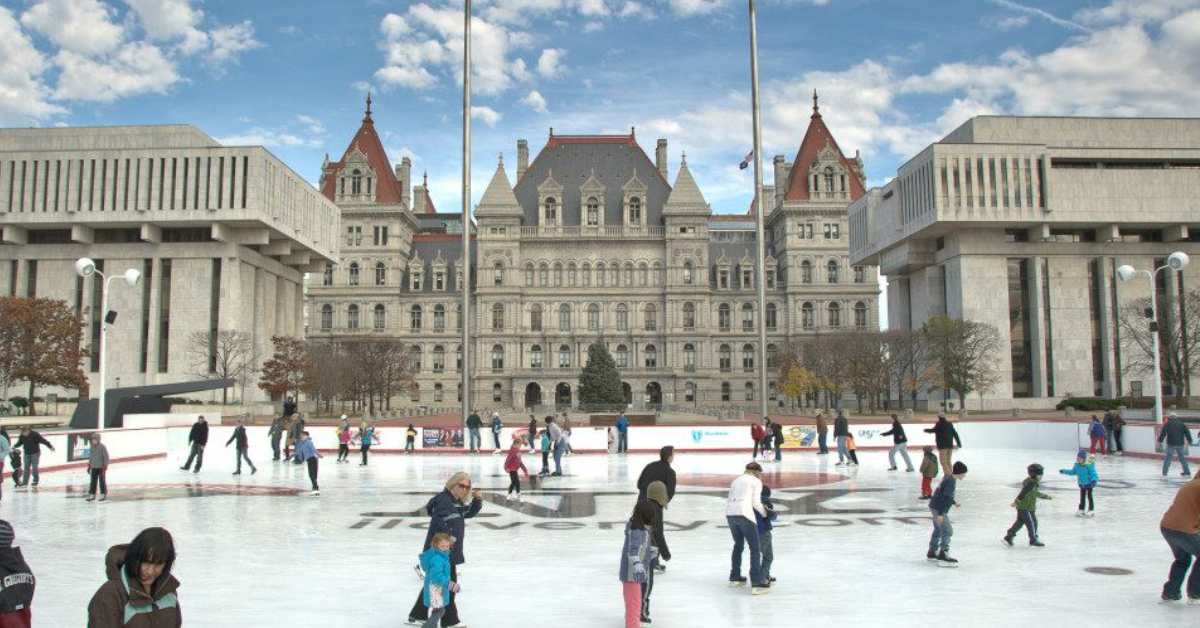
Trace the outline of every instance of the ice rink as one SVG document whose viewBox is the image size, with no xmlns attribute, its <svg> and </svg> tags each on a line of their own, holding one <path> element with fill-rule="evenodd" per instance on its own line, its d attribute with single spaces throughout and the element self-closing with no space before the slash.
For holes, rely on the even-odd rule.
<svg viewBox="0 0 1200 628">
<path fill-rule="evenodd" d="M 310 497 L 304 469 L 257 455 L 258 475 L 232 476 L 233 450 L 210 446 L 201 474 L 182 472 L 180 457 L 114 465 L 109 472 L 110 501 L 101 505 L 84 502 L 82 471 L 46 473 L 39 491 L 16 491 L 6 483 L 0 515 L 14 523 L 19 544 L 39 581 L 33 609 L 36 626 L 83 626 L 88 600 L 104 579 L 103 554 L 111 544 L 127 542 L 143 527 L 161 525 L 173 532 L 179 554 L 175 570 L 186 627 L 269 626 L 400 627 L 421 584 L 411 570 L 425 534 L 422 506 L 452 471 L 467 470 L 485 492 L 484 512 L 467 524 L 459 606 L 464 625 L 492 628 L 527 626 L 615 627 L 621 625 L 622 605 L 617 572 L 624 522 L 635 500 L 634 482 L 651 455 L 574 455 L 563 460 L 567 475 L 540 483 L 519 503 L 505 499 L 506 480 L 500 455 L 375 455 L 369 467 L 336 463 L 330 453 L 321 460 L 321 496 Z M 783 463 L 767 465 L 766 482 L 774 488 L 781 517 L 774 539 L 776 586 L 764 597 L 728 587 L 730 536 L 724 525 L 724 490 L 750 458 L 735 454 L 677 454 L 680 490 L 667 511 L 668 539 L 674 558 L 656 583 L 651 610 L 655 627 L 751 627 L 811 625 L 1129 626 L 1199 626 L 1200 608 L 1158 602 L 1172 555 L 1158 532 L 1158 520 L 1182 482 L 1177 469 L 1164 481 L 1156 461 L 1110 457 L 1098 461 L 1097 515 L 1092 520 L 1074 517 L 1078 497 L 1074 478 L 1057 474 L 1073 462 L 1073 451 L 967 450 L 958 455 L 972 470 L 959 486 L 952 554 L 963 562 L 956 570 L 928 564 L 924 556 L 930 530 L 925 502 L 919 502 L 919 473 L 888 472 L 885 452 L 860 452 L 863 466 L 847 471 L 831 456 L 786 451 Z M 1044 548 L 1030 548 L 1022 535 L 1012 549 L 999 541 L 1015 513 L 1010 507 L 1028 464 L 1037 461 L 1048 469 L 1044 489 L 1056 499 L 1038 504 Z M 527 454 L 526 462 L 536 474 L 541 459 Z"/>
</svg>

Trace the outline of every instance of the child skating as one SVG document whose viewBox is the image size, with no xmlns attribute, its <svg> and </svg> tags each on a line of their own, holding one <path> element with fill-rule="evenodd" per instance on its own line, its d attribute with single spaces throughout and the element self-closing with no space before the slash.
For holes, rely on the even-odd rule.
<svg viewBox="0 0 1200 628">
<path fill-rule="evenodd" d="M 773 545 L 772 524 L 778 517 L 771 500 L 771 488 L 764 483 L 761 493 L 761 501 L 768 515 L 764 517 L 761 513 L 755 512 L 756 523 L 759 534 L 759 545 L 761 553 L 761 565 L 760 569 L 764 579 L 768 586 L 773 586 L 776 579 L 771 573 L 771 569 L 773 562 Z"/>
<path fill-rule="evenodd" d="M 950 508 L 958 504 L 955 500 L 956 483 L 966 475 L 968 469 L 965 464 L 960 461 L 954 463 L 952 467 L 952 473 L 944 478 L 931 498 L 929 505 L 933 521 L 933 529 L 927 554 L 927 560 L 935 562 L 941 566 L 957 566 L 958 560 L 949 556 L 949 551 L 953 528 L 949 514 Z"/>
<path fill-rule="evenodd" d="M 1036 515 L 1036 504 L 1038 499 L 1051 499 L 1051 497 L 1039 490 L 1040 480 L 1044 473 L 1042 465 L 1035 463 L 1027 467 L 1028 477 L 1024 480 L 1021 490 L 1012 505 L 1017 511 L 1016 520 L 1007 531 L 1002 541 L 1011 548 L 1015 536 L 1024 526 L 1027 530 L 1030 545 L 1036 547 L 1045 546 L 1038 538 L 1038 523 Z"/>
<path fill-rule="evenodd" d="M 856 444 L 853 435 L 846 436 L 847 453 L 849 460 L 849 465 L 856 467 L 860 465 L 856 454 Z"/>
<path fill-rule="evenodd" d="M 342 415 L 340 424 L 337 429 L 337 434 L 339 445 L 338 456 L 336 460 L 337 463 L 348 463 L 349 447 L 351 441 L 352 435 L 350 424 L 346 415 Z"/>
<path fill-rule="evenodd" d="M 923 446 L 923 459 L 919 469 L 922 477 L 921 488 L 921 500 L 927 500 L 931 498 L 933 493 L 932 485 L 932 481 L 938 474 L 940 466 L 939 460 L 933 452 L 933 448 L 929 446 Z"/>
<path fill-rule="evenodd" d="M 511 496 L 515 490 L 517 500 L 521 500 L 521 491 L 520 478 L 518 474 L 518 470 L 523 471 L 528 481 L 532 482 L 529 473 L 521 458 L 522 441 L 520 437 L 514 437 L 506 458 L 504 465 L 504 470 L 509 474 L 510 482 L 507 495 Z"/>
<path fill-rule="evenodd" d="M 1076 461 L 1072 468 L 1059 470 L 1061 474 L 1076 476 L 1080 494 L 1079 504 L 1077 513 L 1077 517 L 1094 516 L 1094 509 L 1093 490 L 1098 481 L 1098 474 L 1095 468 L 1095 456 L 1087 454 L 1085 450 L 1081 448 L 1077 455 Z M 1087 509 L 1085 513 L 1085 500 Z"/>
<path fill-rule="evenodd" d="M 550 475 L 549 464 L 549 459 L 552 441 L 548 429 L 540 432 L 540 440 L 542 459 L 542 467 L 538 476 L 546 476 Z"/>
<path fill-rule="evenodd" d="M 431 541 L 431 546 L 420 555 L 420 565 L 425 575 L 423 590 L 424 602 L 429 611 L 428 619 L 422 624 L 423 628 L 437 628 L 449 602 L 451 593 L 457 593 L 459 588 L 456 582 L 451 581 L 450 550 L 455 540 L 451 535 L 443 532 L 435 534 Z"/>
</svg>

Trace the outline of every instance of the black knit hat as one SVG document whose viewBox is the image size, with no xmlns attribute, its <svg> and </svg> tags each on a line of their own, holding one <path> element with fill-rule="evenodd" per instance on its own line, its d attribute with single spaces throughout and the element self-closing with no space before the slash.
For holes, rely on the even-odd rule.
<svg viewBox="0 0 1200 628">
<path fill-rule="evenodd" d="M 956 475 L 963 474 L 967 474 L 968 470 L 967 466 L 963 462 L 959 461 L 954 463 L 952 470 L 952 474 Z"/>
</svg>

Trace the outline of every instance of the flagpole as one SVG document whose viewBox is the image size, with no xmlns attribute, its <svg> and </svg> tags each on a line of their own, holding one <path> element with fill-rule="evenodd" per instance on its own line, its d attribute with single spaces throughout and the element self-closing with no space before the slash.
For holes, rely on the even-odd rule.
<svg viewBox="0 0 1200 628">
<path fill-rule="evenodd" d="M 765 314 L 766 310 L 765 259 L 765 217 L 768 210 L 763 198 L 762 148 L 761 141 L 761 108 L 759 90 L 757 27 L 757 18 L 755 0 L 748 0 L 750 40 L 750 60 L 752 103 L 754 182 L 754 206 L 756 210 L 756 260 L 757 319 L 758 341 L 759 400 L 760 418 L 768 417 L 768 388 Z"/>
<path fill-rule="evenodd" d="M 462 340 L 462 389 L 461 418 L 465 430 L 471 406 L 471 320 L 471 262 L 470 247 L 471 225 L 470 215 L 471 193 L 470 189 L 471 179 L 471 140 L 470 136 L 471 124 L 470 110 L 471 106 L 471 34 L 472 0 L 465 0 L 464 12 L 463 103 L 463 125 L 462 148 L 463 152 L 462 183 L 462 244 L 461 261 L 463 270 L 461 290 L 462 298 L 461 330 Z"/>
</svg>

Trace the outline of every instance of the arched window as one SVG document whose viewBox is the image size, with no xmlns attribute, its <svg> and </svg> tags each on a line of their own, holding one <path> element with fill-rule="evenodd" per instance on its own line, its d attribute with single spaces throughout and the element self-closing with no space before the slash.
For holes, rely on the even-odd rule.
<svg viewBox="0 0 1200 628">
<path fill-rule="evenodd" d="M 530 349 L 529 356 L 530 354 L 530 368 L 535 369 L 543 369 L 543 357 L 540 345 L 533 345 Z"/>
<path fill-rule="evenodd" d="M 360 277 L 360 268 L 358 262 L 353 262 L 349 266 L 348 276 L 349 278 L 349 286 L 358 286 Z"/>
<path fill-rule="evenodd" d="M 629 203 L 630 223 L 636 225 L 640 225 L 641 222 L 642 206 L 640 197 L 635 196 L 630 198 Z"/>
<path fill-rule="evenodd" d="M 629 327 L 628 312 L 628 307 L 623 303 L 617 305 L 616 312 L 616 324 L 618 331 L 628 331 Z"/>
<path fill-rule="evenodd" d="M 604 262 L 598 262 L 596 268 L 596 286 L 602 287 L 606 285 L 606 267 Z"/>
<path fill-rule="evenodd" d="M 463 328 L 463 317 L 462 304 L 460 303 L 455 305 L 456 326 L 456 330 L 461 332 Z"/>
<path fill-rule="evenodd" d="M 766 310 L 765 323 L 768 330 L 773 330 L 777 329 L 777 306 L 773 303 L 768 303 Z"/>
<path fill-rule="evenodd" d="M 422 348 L 418 345 L 411 345 L 409 351 L 409 360 L 416 372 L 420 372 L 422 368 Z"/>
<path fill-rule="evenodd" d="M 500 303 L 497 303 L 492 306 L 492 329 L 495 331 L 500 331 L 504 329 L 504 305 Z"/>
<path fill-rule="evenodd" d="M 493 385 L 492 394 L 493 402 L 498 403 L 502 401 L 502 393 L 503 389 L 501 383 L 496 383 Z"/>
<path fill-rule="evenodd" d="M 825 191 L 830 192 L 834 192 L 834 179 L 835 181 L 834 171 L 831 166 L 827 166 L 824 171 Z"/>
<path fill-rule="evenodd" d="M 614 287 L 619 286 L 619 264 L 615 261 L 611 261 L 609 268 L 609 284 Z"/>
<path fill-rule="evenodd" d="M 683 305 L 683 327 L 686 329 L 694 329 L 696 324 L 695 317 L 695 307 L 693 303 L 689 302 Z"/>
<path fill-rule="evenodd" d="M 590 263 L 585 262 L 582 266 L 582 287 L 591 287 L 591 275 L 592 277 L 591 267 Z"/>
<path fill-rule="evenodd" d="M 587 306 L 587 327 L 589 331 L 599 331 L 600 325 L 600 309 L 598 305 L 593 303 Z"/>
<path fill-rule="evenodd" d="M 856 328 L 866 328 L 868 323 L 868 312 L 866 304 L 860 301 L 854 305 L 854 323 Z"/>
<path fill-rule="evenodd" d="M 320 328 L 324 331 L 328 331 L 332 329 L 333 323 L 333 307 L 329 304 L 324 304 L 321 308 Z"/>
<path fill-rule="evenodd" d="M 694 280 L 694 269 L 692 264 L 689 260 L 683 264 L 683 283 L 689 285 L 693 284 Z"/>
<path fill-rule="evenodd" d="M 754 314 L 753 305 L 746 303 L 741 306 L 742 316 L 742 331 L 752 331 L 754 328 Z"/>
<path fill-rule="evenodd" d="M 690 372 L 694 372 L 696 368 L 696 354 L 694 345 L 690 343 L 685 344 L 683 349 L 684 365 L 685 371 Z"/>
<path fill-rule="evenodd" d="M 624 285 L 629 286 L 634 286 L 633 270 L 634 268 L 632 262 L 626 262 L 624 266 Z"/>
<path fill-rule="evenodd" d="M 502 261 L 495 261 L 493 268 L 493 280 L 495 286 L 502 286 L 504 282 L 504 266 Z"/>
<path fill-rule="evenodd" d="M 434 402 L 442 402 L 444 398 L 443 384 L 437 383 L 434 386 Z"/>
<path fill-rule="evenodd" d="M 639 277 L 639 285 L 644 287 L 649 284 L 649 267 L 645 262 L 641 262 L 638 267 Z"/>
<path fill-rule="evenodd" d="M 801 275 L 801 282 L 805 284 L 811 284 L 813 281 L 813 274 L 811 261 L 803 260 L 800 265 Z"/>
<path fill-rule="evenodd" d="M 721 382 L 721 401 L 726 402 L 731 402 L 731 386 L 729 382 Z"/>
<path fill-rule="evenodd" d="M 535 278 L 534 273 L 534 267 L 531 262 L 527 262 L 525 266 L 525 283 L 526 287 L 533 287 Z"/>
<path fill-rule="evenodd" d="M 742 346 L 742 361 L 743 369 L 747 371 L 752 371 L 754 368 L 754 357 L 755 351 L 753 345 L 747 343 Z"/>
<path fill-rule="evenodd" d="M 571 351 L 568 345 L 562 344 L 558 350 L 558 368 L 569 368 L 571 365 Z"/>
<path fill-rule="evenodd" d="M 557 203 L 555 197 L 547 197 L 544 202 L 545 213 L 545 217 L 547 224 L 557 224 Z"/>
<path fill-rule="evenodd" d="M 530 313 L 530 331 L 542 331 L 543 322 L 542 321 L 542 305 L 535 304 L 531 306 Z"/>
<path fill-rule="evenodd" d="M 356 169 L 352 171 L 351 182 L 351 195 L 358 195 L 362 193 L 362 174 L 360 170 Z"/>
<path fill-rule="evenodd" d="M 691 382 L 687 382 L 685 385 L 685 402 L 694 403 L 696 400 L 696 388 L 695 383 Z"/>
<path fill-rule="evenodd" d="M 810 302 L 804 302 L 801 307 L 801 324 L 803 329 L 812 329 L 814 326 L 814 305 Z"/>
<path fill-rule="evenodd" d="M 438 345 L 433 348 L 432 355 L 432 370 L 436 373 L 442 373 L 445 369 L 445 351 L 443 347 Z"/>
<path fill-rule="evenodd" d="M 854 282 L 860 284 L 865 282 L 865 267 L 860 265 L 853 267 L 854 277 Z"/>
<path fill-rule="evenodd" d="M 445 307 L 439 304 L 434 307 L 433 314 L 433 325 L 435 331 L 444 331 L 446 326 Z"/>
<path fill-rule="evenodd" d="M 729 304 L 722 303 L 718 309 L 718 325 L 720 331 L 730 331 L 731 327 L 731 309 Z"/>
<path fill-rule="evenodd" d="M 375 304 L 373 311 L 373 326 L 375 330 L 380 331 L 384 330 L 386 325 L 386 313 L 385 306 L 381 304 Z"/>
<path fill-rule="evenodd" d="M 559 331 L 564 332 L 570 331 L 571 327 L 571 311 L 570 306 L 566 304 L 562 304 L 559 308 L 558 313 L 558 323 Z"/>
<path fill-rule="evenodd" d="M 837 303 L 830 303 L 827 308 L 828 312 L 828 322 L 830 327 L 839 327 L 841 324 L 840 305 Z"/>
<path fill-rule="evenodd" d="M 382 262 L 378 262 L 375 266 L 375 286 L 382 286 L 386 285 L 386 265 Z"/>
<path fill-rule="evenodd" d="M 777 367 L 777 359 L 778 351 L 775 344 L 767 344 L 767 365 L 768 369 Z"/>
<path fill-rule="evenodd" d="M 836 284 L 839 280 L 839 266 L 836 260 L 830 260 L 827 264 L 827 282 L 831 284 Z"/>
<path fill-rule="evenodd" d="M 549 286 L 549 267 L 547 263 L 543 262 L 539 265 L 539 285 L 543 287 Z"/>
<path fill-rule="evenodd" d="M 744 387 L 745 395 L 744 397 L 745 401 L 754 401 L 754 387 L 752 382 L 746 382 Z"/>
<path fill-rule="evenodd" d="M 660 262 L 656 261 L 652 265 L 651 281 L 651 285 L 659 285 L 662 280 L 662 266 Z"/>
<path fill-rule="evenodd" d="M 593 196 L 588 198 L 586 204 L 586 226 L 599 226 L 599 202 L 597 198 Z"/>
<path fill-rule="evenodd" d="M 629 356 L 627 347 L 622 344 L 617 346 L 615 356 L 616 366 L 620 368 L 627 368 L 629 364 Z"/>
<path fill-rule="evenodd" d="M 577 283 L 577 267 L 575 262 L 570 262 L 567 267 L 567 285 L 570 287 L 576 287 Z"/>
<path fill-rule="evenodd" d="M 649 369 L 657 368 L 657 351 L 655 345 L 647 345 L 644 350 L 644 359 L 645 367 Z"/>
<path fill-rule="evenodd" d="M 720 370 L 724 372 L 729 372 L 731 368 L 732 353 L 731 348 L 728 344 L 723 344 L 719 346 L 718 355 L 718 362 Z"/>
<path fill-rule="evenodd" d="M 504 354 L 503 347 L 498 344 L 492 346 L 491 355 L 491 365 L 493 370 L 500 370 L 504 368 Z"/>
<path fill-rule="evenodd" d="M 462 345 L 458 345 L 456 349 L 456 371 L 461 373 L 463 365 L 463 354 Z"/>
<path fill-rule="evenodd" d="M 655 331 L 657 328 L 657 307 L 653 304 L 646 304 L 644 311 L 644 329 L 647 331 Z"/>
<path fill-rule="evenodd" d="M 333 263 L 326 263 L 323 274 L 322 283 L 323 286 L 333 286 Z"/>
<path fill-rule="evenodd" d="M 348 307 L 348 327 L 351 329 L 358 329 L 360 321 L 360 310 L 358 305 L 353 304 Z"/>
<path fill-rule="evenodd" d="M 560 262 L 556 262 L 553 268 L 554 272 L 553 277 L 553 283 L 555 287 L 561 287 L 563 284 L 563 266 Z"/>
<path fill-rule="evenodd" d="M 412 305 L 410 311 L 410 329 L 413 331 L 420 331 L 422 328 L 422 309 L 420 305 Z"/>
</svg>

